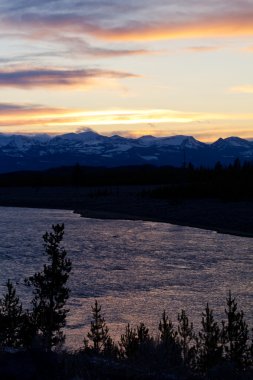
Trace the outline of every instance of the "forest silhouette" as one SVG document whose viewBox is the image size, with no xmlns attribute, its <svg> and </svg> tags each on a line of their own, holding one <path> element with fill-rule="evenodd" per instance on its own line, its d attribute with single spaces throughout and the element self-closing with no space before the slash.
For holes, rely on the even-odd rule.
<svg viewBox="0 0 253 380">
<path fill-rule="evenodd" d="M 194 167 L 190 164 L 184 167 L 179 168 L 166 166 L 158 167 L 150 165 L 138 166 L 132 166 L 108 168 L 104 167 L 87 167 L 76 164 L 75 166 L 55 168 L 44 171 L 32 172 L 34 171 L 7 173 L 0 175 L 0 187 L 23 187 L 27 186 L 36 187 L 50 186 L 48 187 L 63 186 L 90 187 L 148 185 L 157 186 L 154 191 L 141 193 L 142 196 L 150 196 L 158 198 L 217 198 L 225 200 L 230 200 L 253 199 L 253 164 L 249 162 L 245 162 L 241 164 L 240 160 L 236 159 L 233 164 L 223 168 L 220 162 L 217 162 L 214 168 Z"/>
</svg>

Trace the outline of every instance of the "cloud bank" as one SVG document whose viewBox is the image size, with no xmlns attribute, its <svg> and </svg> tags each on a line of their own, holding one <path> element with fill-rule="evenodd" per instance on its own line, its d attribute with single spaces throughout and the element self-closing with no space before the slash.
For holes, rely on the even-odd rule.
<svg viewBox="0 0 253 380">
<path fill-rule="evenodd" d="M 6 27 L 11 27 L 22 32 L 32 33 L 33 38 L 41 38 L 51 35 L 75 34 L 80 36 L 88 35 L 101 40 L 116 41 L 146 41 L 184 38 L 231 37 L 249 36 L 253 35 L 253 11 L 252 2 L 244 0 L 240 1 L 230 0 L 220 2 L 216 1 L 184 0 L 166 2 L 160 1 L 139 0 L 127 2 L 121 0 L 105 1 L 54 1 L 32 2 L 12 0 L 11 5 L 7 4 L 1 5 L 0 10 L 5 16 L 1 18 L 1 24 Z"/>
</svg>

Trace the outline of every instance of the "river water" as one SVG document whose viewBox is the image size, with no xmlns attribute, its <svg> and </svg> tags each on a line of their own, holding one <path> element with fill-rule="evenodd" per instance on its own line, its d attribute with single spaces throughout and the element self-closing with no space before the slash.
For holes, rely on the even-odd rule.
<svg viewBox="0 0 253 380">
<path fill-rule="evenodd" d="M 211 231 L 156 222 L 86 219 L 70 211 L 38 209 L 0 207 L 0 289 L 2 295 L 5 290 L 4 285 L 8 278 L 15 281 L 18 294 L 26 308 L 29 304 L 31 294 L 24 284 L 24 278 L 41 269 L 44 262 L 42 234 L 51 229 L 52 224 L 65 223 L 65 235 L 63 244 L 73 265 L 69 285 L 71 289 L 71 296 L 68 303 L 70 310 L 66 332 L 68 346 L 78 348 L 82 346 L 83 337 L 89 328 L 91 317 L 91 308 L 96 298 L 100 304 L 112 336 L 117 340 L 128 322 L 135 325 L 142 321 L 148 326 L 153 334 L 157 334 L 159 319 L 164 309 L 175 323 L 179 312 L 184 307 L 197 329 L 201 319 L 201 313 L 208 301 L 218 319 L 224 318 L 225 299 L 230 288 L 238 302 L 238 306 L 244 310 L 247 322 L 253 326 L 253 239 L 221 234 Z"/>
</svg>

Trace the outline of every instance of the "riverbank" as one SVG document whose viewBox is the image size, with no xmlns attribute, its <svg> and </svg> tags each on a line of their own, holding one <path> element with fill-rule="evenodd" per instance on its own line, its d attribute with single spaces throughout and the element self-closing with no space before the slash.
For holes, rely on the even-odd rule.
<svg viewBox="0 0 253 380">
<path fill-rule="evenodd" d="M 223 201 L 219 199 L 161 199 L 150 198 L 144 195 L 146 190 L 151 188 L 147 186 L 114 186 L 112 187 L 92 187 L 88 188 L 76 187 L 6 187 L 0 188 L 0 206 L 63 209 L 73 210 L 86 218 L 143 220 L 176 224 L 217 231 L 217 232 L 244 236 L 253 237 L 253 201 Z"/>
</svg>

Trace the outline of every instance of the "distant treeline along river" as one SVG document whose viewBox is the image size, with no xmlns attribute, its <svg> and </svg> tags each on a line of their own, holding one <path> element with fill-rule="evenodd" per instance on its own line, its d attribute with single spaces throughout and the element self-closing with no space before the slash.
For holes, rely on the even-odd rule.
<svg viewBox="0 0 253 380">
<path fill-rule="evenodd" d="M 73 264 L 69 285 L 71 289 L 67 330 L 67 344 L 73 347 L 81 347 L 85 332 L 90 328 L 91 308 L 96 298 L 101 305 L 112 336 L 117 339 L 128 323 L 135 325 L 143 321 L 155 333 L 164 308 L 172 320 L 176 321 L 178 312 L 183 308 L 188 312 L 189 317 L 198 329 L 201 318 L 201 314 L 207 301 L 214 310 L 215 317 L 223 319 L 225 300 L 230 288 L 238 303 L 238 307 L 244 310 L 247 322 L 252 326 L 253 306 L 253 296 L 252 292 L 253 280 L 253 251 L 251 238 L 240 237 L 220 234 L 210 231 L 156 222 L 86 219 L 70 211 L 0 207 L 0 275 L 1 295 L 8 278 L 15 281 L 18 293 L 25 306 L 29 308 L 30 295 L 22 280 L 40 269 L 44 260 L 42 234 L 50 230 L 52 224 L 65 223 L 64 245 Z"/>
</svg>

